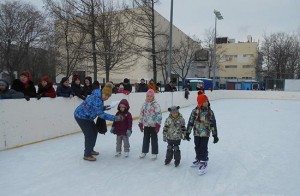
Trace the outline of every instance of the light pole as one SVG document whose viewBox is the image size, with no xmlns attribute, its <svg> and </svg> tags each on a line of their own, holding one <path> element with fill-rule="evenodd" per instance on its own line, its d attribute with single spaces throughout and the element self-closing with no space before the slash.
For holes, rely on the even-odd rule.
<svg viewBox="0 0 300 196">
<path fill-rule="evenodd" d="M 215 89 L 216 84 L 215 86 L 216 80 L 215 82 L 216 68 L 216 64 L 217 66 L 216 59 L 216 43 L 217 27 L 216 29 L 217 25 L 217 20 L 221 20 L 224 19 L 220 12 L 216 10 L 214 10 L 215 18 L 215 28 L 214 43 L 214 48 L 213 63 L 213 89 Z"/>
<path fill-rule="evenodd" d="M 169 43 L 168 60 L 168 65 L 167 74 L 168 72 L 167 79 L 168 84 L 171 80 L 171 72 L 172 56 L 172 34 L 173 18 L 173 0 L 171 0 L 170 18 L 169 37 Z"/>
</svg>

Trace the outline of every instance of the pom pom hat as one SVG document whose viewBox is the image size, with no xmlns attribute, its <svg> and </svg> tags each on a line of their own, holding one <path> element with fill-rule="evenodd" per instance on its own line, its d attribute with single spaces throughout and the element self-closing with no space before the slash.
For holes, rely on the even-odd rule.
<svg viewBox="0 0 300 196">
<path fill-rule="evenodd" d="M 198 108 L 202 107 L 203 103 L 207 100 L 208 100 L 208 97 L 204 94 L 199 94 L 197 98 L 198 107 L 200 107 Z"/>
<path fill-rule="evenodd" d="M 154 96 L 154 91 L 151 89 L 149 89 L 146 93 L 147 96 Z"/>
<path fill-rule="evenodd" d="M 105 95 L 111 96 L 112 94 L 112 92 L 113 84 L 109 82 L 107 82 L 103 88 L 102 90 L 102 94 L 107 94 Z"/>
<path fill-rule="evenodd" d="M 171 113 L 175 112 L 179 112 L 179 110 L 180 106 L 173 106 L 169 108 L 168 107 L 168 111 Z"/>
</svg>

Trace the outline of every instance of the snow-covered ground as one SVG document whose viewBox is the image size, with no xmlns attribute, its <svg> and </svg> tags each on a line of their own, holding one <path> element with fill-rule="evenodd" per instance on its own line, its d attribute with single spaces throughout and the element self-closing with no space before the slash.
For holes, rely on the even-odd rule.
<svg viewBox="0 0 300 196">
<path fill-rule="evenodd" d="M 118 158 L 114 157 L 115 149 L 115 136 L 109 133 L 105 135 L 99 135 L 95 149 L 101 152 L 95 163 L 82 160 L 83 150 L 83 134 L 81 133 L 5 151 L 0 152 L 0 196 L 66 196 L 101 195 L 106 196 L 123 195 L 138 196 L 155 195 L 159 196 L 222 195 L 283 195 L 296 196 L 300 195 L 300 188 L 299 184 L 300 176 L 300 125 L 299 121 L 300 111 L 300 101 L 258 100 L 232 100 L 220 100 L 211 102 L 217 121 L 220 141 L 216 144 L 212 144 L 212 137 L 209 143 L 209 158 L 208 173 L 202 176 L 198 175 L 197 168 L 191 168 L 190 166 L 195 157 L 193 141 L 182 141 L 181 148 L 182 158 L 180 166 L 175 169 L 173 161 L 168 167 L 164 165 L 166 145 L 162 140 L 162 130 L 159 134 L 159 155 L 157 160 L 151 160 L 149 155 L 144 159 L 137 158 L 141 152 L 143 134 L 139 131 L 136 120 L 133 125 L 133 133 L 130 138 L 131 150 L 129 158 L 122 156 Z M 193 107 L 179 109 L 187 121 Z M 163 113 L 163 122 L 166 117 L 170 113 Z"/>
</svg>

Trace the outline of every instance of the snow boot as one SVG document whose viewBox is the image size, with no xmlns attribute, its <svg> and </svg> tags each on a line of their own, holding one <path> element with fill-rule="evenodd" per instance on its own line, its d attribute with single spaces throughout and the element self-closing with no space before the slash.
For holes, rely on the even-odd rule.
<svg viewBox="0 0 300 196">
<path fill-rule="evenodd" d="M 89 156 L 84 156 L 83 159 L 89 161 L 96 161 L 96 158 L 91 155 Z"/>
</svg>

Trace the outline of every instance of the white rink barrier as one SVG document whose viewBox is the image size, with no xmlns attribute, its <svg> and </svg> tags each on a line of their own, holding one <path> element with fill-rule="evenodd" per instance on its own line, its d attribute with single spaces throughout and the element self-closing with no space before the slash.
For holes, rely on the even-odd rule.
<svg viewBox="0 0 300 196">
<path fill-rule="evenodd" d="M 0 100 L 0 111 L 1 115 L 0 120 L 0 150 L 8 149 L 25 145 L 59 137 L 81 131 L 79 127 L 75 121 L 73 115 L 74 109 L 83 101 L 75 96 L 73 99 L 57 97 L 59 98 L 43 98 L 39 100 L 33 98 L 28 101 L 24 99 L 18 99 Z M 288 100 L 300 100 L 300 92 L 265 91 L 241 91 L 218 90 L 211 92 L 206 90 L 206 95 L 209 97 L 210 101 L 222 99 L 265 99 Z M 196 105 L 197 91 L 190 92 L 189 99 L 185 100 L 183 91 L 171 93 L 163 93 L 155 94 L 156 99 L 160 105 L 163 112 L 167 111 L 167 108 L 173 105 L 184 107 Z M 142 104 L 145 100 L 145 93 L 133 93 L 129 95 L 119 94 L 113 94 L 111 98 L 104 103 L 106 105 L 113 101 L 124 99 L 124 98 L 128 100 L 130 105 L 130 111 L 135 118 L 139 116 L 140 109 Z M 117 110 L 114 108 L 107 112 L 111 114 L 115 114 Z"/>
</svg>

